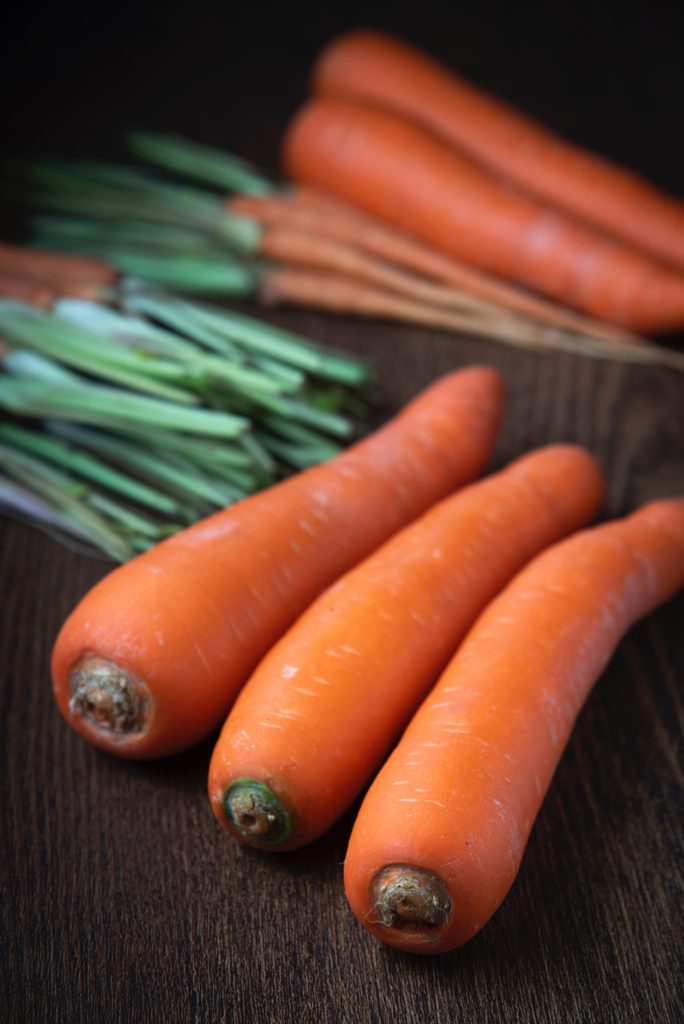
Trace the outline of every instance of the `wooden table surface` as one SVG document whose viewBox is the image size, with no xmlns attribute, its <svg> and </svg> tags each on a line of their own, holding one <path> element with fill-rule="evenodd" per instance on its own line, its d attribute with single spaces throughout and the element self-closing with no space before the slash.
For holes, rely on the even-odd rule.
<svg viewBox="0 0 684 1024">
<path fill-rule="evenodd" d="M 684 879 L 682 720 L 684 593 L 637 626 L 624 640 L 580 717 L 535 826 L 518 879 L 502 907 L 479 935 L 460 951 L 434 958 L 413 957 L 381 946 L 360 928 L 345 903 L 341 871 L 354 810 L 319 842 L 293 855 L 273 856 L 237 847 L 216 825 L 206 799 L 206 771 L 213 740 L 183 755 L 151 764 L 126 763 L 95 751 L 73 734 L 57 712 L 49 688 L 50 645 L 66 614 L 109 566 L 72 553 L 29 528 L 0 519 L 0 757 L 2 761 L 1 867 L 7 879 L 1 908 L 0 1018 L 20 1022 L 252 1022 L 314 1024 L 444 1021 L 605 1024 L 681 1021 L 681 926 Z M 437 375 L 457 366 L 483 361 L 501 371 L 509 387 L 508 410 L 493 468 L 536 445 L 562 440 L 584 443 L 599 457 L 610 486 L 604 516 L 620 515 L 651 498 L 684 491 L 684 377 L 673 372 L 595 361 L 564 354 L 541 355 L 430 331 L 281 312 L 270 319 L 374 359 L 389 413 Z M 203 105 L 180 99 L 185 81 L 169 87 L 176 106 L 166 117 L 160 76 L 190 46 L 201 83 L 210 75 L 197 53 L 197 38 L 218 58 L 212 25 L 184 34 L 178 16 L 161 31 L 156 60 L 143 74 L 142 48 L 152 39 L 151 18 L 143 18 L 142 40 L 130 50 L 131 81 L 123 99 L 103 76 L 90 97 L 77 100 L 76 73 L 65 66 L 52 94 L 38 88 L 27 101 L 37 134 L 24 124 L 13 129 L 17 149 L 32 141 L 55 152 L 58 136 L 77 154 L 111 155 L 113 133 L 132 123 L 140 107 L 149 126 L 180 129 L 255 156 L 272 153 L 286 113 L 301 90 L 305 58 L 339 27 L 365 19 L 353 10 L 345 18 L 319 15 L 305 47 L 278 50 L 280 21 L 268 32 L 262 56 L 281 54 L 268 91 L 262 75 L 246 100 L 258 117 L 230 108 L 222 133 L 216 96 Z M 595 144 L 603 122 L 610 154 L 628 160 L 674 191 L 684 157 L 660 120 L 660 135 L 637 103 L 641 139 L 661 139 L 655 156 L 630 138 L 626 118 L 609 120 L 606 93 L 594 96 L 590 69 L 576 101 L 563 106 L 560 86 L 538 110 L 589 125 L 583 141 Z M 482 41 L 490 4 L 480 16 L 465 12 L 466 44 L 444 42 L 445 15 L 413 34 L 460 58 L 468 71 L 522 101 L 532 82 L 525 32 L 505 21 L 489 52 Z M 654 28 L 639 5 L 628 5 L 624 47 L 609 54 L 618 69 L 646 36 L 661 48 L 648 65 L 657 82 L 679 82 L 674 14 Z M 558 40 L 568 25 L 547 15 L 548 44 L 540 59 L 548 74 L 556 64 L 560 82 L 573 81 L 570 59 Z M 84 139 L 59 105 L 68 98 L 83 117 L 100 103 L 102 120 L 91 120 L 91 139 Z M 109 69 L 124 29 L 113 26 L 114 42 L 102 42 Z M 228 84 L 235 89 L 248 59 L 223 69 Z M 566 32 L 571 54 L 580 59 L 592 48 Z M 77 68 L 95 70 L 96 54 L 81 51 Z M 638 86 L 630 79 L 623 86 L 633 116 Z M 507 83 L 503 55 L 524 70 Z M 246 48 L 257 17 L 234 42 Z M 665 111 L 680 109 L 665 89 Z M 95 37 L 95 29 L 81 29 L 80 43 Z M 395 26 L 410 35 L 408 15 Z"/>
</svg>

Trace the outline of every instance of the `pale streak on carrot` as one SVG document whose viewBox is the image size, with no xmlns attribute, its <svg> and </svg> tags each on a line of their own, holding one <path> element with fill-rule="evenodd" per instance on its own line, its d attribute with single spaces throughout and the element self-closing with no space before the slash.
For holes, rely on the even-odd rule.
<svg viewBox="0 0 684 1024">
<path fill-rule="evenodd" d="M 272 712 L 274 716 L 285 719 L 286 721 L 295 720 L 302 718 L 302 713 L 292 709 L 279 709 Z"/>
<path fill-rule="evenodd" d="M 305 532 L 313 536 L 317 536 L 316 530 L 309 521 L 304 519 L 302 520 L 298 520 L 298 526 Z"/>
<path fill-rule="evenodd" d="M 195 650 L 202 663 L 207 671 L 211 671 L 211 667 L 201 646 L 195 641 L 194 646 Z"/>
</svg>

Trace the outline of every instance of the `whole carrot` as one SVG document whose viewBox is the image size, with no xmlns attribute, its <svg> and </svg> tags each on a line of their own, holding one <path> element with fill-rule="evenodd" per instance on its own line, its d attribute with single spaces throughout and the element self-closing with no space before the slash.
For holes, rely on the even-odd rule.
<svg viewBox="0 0 684 1024">
<path fill-rule="evenodd" d="M 595 514 L 603 496 L 601 474 L 594 459 L 581 448 L 558 445 L 528 454 L 502 471 L 442 501 L 322 593 L 260 663 L 229 714 L 213 754 L 209 775 L 209 796 L 218 821 L 240 840 L 278 850 L 292 849 L 311 841 L 327 829 L 357 796 L 479 612 L 518 569 L 540 549 L 585 524 Z"/>
<path fill-rule="evenodd" d="M 193 745 L 223 720 L 236 693 L 265 652 L 323 588 L 445 494 L 476 477 L 485 468 L 502 416 L 503 384 L 498 375 L 489 369 L 475 367 L 448 375 L 434 383 L 389 424 L 339 456 L 214 515 L 180 533 L 111 573 L 82 600 L 60 631 L 52 657 L 53 685 L 58 705 L 72 726 L 97 746 L 126 757 L 157 757 Z"/>
<path fill-rule="evenodd" d="M 624 519 L 582 532 L 537 556 L 486 609 L 412 721 L 365 797 L 353 830 L 345 863 L 345 888 L 354 913 L 371 933 L 391 945 L 418 953 L 440 953 L 464 943 L 482 927 L 504 899 L 518 871 L 530 831 L 578 713 L 625 631 L 684 584 L 684 498 L 653 502 Z"/>
<path fill-rule="evenodd" d="M 283 162 L 294 179 L 330 191 L 479 268 L 532 287 L 557 300 L 639 333 L 663 332 L 684 326 L 684 275 L 680 276 L 637 252 L 624 247 L 521 194 L 514 193 L 417 126 L 390 113 L 350 101 L 322 97 L 307 104 L 294 119 L 285 138 Z"/>
<path fill-rule="evenodd" d="M 568 211 L 684 270 L 684 203 L 666 195 L 631 172 L 566 141 L 507 104 L 491 96 L 410 45 L 379 32 L 357 30 L 336 40 L 322 52 L 313 75 L 314 88 L 322 93 L 372 101 L 418 121 L 497 173 L 555 206 Z"/>
</svg>

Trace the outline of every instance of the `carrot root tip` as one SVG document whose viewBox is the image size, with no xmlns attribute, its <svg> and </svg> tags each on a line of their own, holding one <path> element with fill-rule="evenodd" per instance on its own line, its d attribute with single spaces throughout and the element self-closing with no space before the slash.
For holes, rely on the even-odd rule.
<svg viewBox="0 0 684 1024">
<path fill-rule="evenodd" d="M 131 672 L 108 660 L 87 655 L 75 665 L 70 676 L 72 696 L 69 702 L 70 713 L 85 720 L 90 726 L 102 731 L 122 736 L 143 731 L 147 727 L 151 702 L 146 684 Z"/>
<path fill-rule="evenodd" d="M 371 903 L 378 916 L 378 922 L 387 928 L 419 936 L 429 937 L 446 924 L 451 910 L 451 901 L 445 883 L 433 872 L 407 864 L 395 864 L 384 867 L 375 875 L 371 884 Z"/>
<path fill-rule="evenodd" d="M 290 837 L 292 830 L 290 814 L 268 786 L 256 780 L 245 777 L 234 781 L 225 791 L 223 802 L 226 814 L 231 824 L 241 837 L 251 842 L 263 843 L 271 845 L 284 842 Z"/>
</svg>

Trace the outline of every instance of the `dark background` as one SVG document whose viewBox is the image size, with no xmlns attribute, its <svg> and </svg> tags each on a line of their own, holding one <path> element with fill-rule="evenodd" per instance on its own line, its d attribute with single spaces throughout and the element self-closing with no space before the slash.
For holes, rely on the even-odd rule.
<svg viewBox="0 0 684 1024">
<path fill-rule="evenodd" d="M 289 115 L 305 94 L 308 70 L 321 45 L 339 31 L 369 24 L 399 33 L 428 48 L 475 81 L 542 118 L 569 137 L 634 167 L 674 194 L 684 194 L 684 152 L 681 103 L 684 96 L 684 63 L 680 49 L 684 33 L 684 5 L 674 2 L 546 3 L 533 0 L 522 5 L 499 0 L 445 3 L 417 0 L 413 3 L 275 4 L 246 3 L 155 5 L 143 1 L 137 4 L 75 5 L 15 3 L 3 17 L 3 43 L 0 73 L 4 109 L 2 146 L 9 152 L 41 151 L 121 156 L 124 131 L 135 126 L 177 131 L 206 142 L 234 148 L 238 142 L 244 155 L 277 165 L 278 138 Z"/>
<path fill-rule="evenodd" d="M 28 528 L 0 520 L 0 712 L 3 800 L 0 818 L 0 867 L 5 869 L 0 980 L 12 1021 L 75 1021 L 398 1022 L 673 1022 L 681 1020 L 682 794 L 682 596 L 635 628 L 621 647 L 581 717 L 535 828 L 518 880 L 502 908 L 475 941 L 453 955 L 423 960 L 383 948 L 362 932 L 345 905 L 340 872 L 352 815 L 311 848 L 280 859 L 236 848 L 214 824 L 204 795 L 211 739 L 196 750 L 156 765 L 127 764 L 96 752 L 70 732 L 54 708 L 49 689 L 49 651 L 59 626 L 76 601 L 109 567 L 73 554 Z M 38 7 L 23 3 L 4 15 L 0 85 L 3 107 L 2 149 L 7 154 L 43 153 L 123 159 L 125 130 L 134 127 L 170 130 L 241 153 L 276 171 L 279 139 L 289 114 L 305 96 L 308 68 L 323 43 L 343 29 L 369 24 L 395 31 L 423 45 L 479 83 L 543 119 L 567 136 L 627 165 L 684 198 L 684 4 L 626 2 L 620 5 L 481 2 L 440 4 L 420 1 L 383 11 L 378 5 L 181 5 L 161 11 L 147 4 Z M 587 444 L 598 456 L 608 477 L 607 515 L 623 514 L 645 499 L 684 491 L 683 378 L 667 370 L 524 352 L 441 333 L 282 312 L 271 318 L 333 344 L 366 353 L 375 359 L 387 406 L 394 409 L 432 378 L 456 365 L 483 360 L 503 372 L 511 392 L 507 423 L 493 463 L 498 466 L 531 446 L 564 439 Z"/>
</svg>

